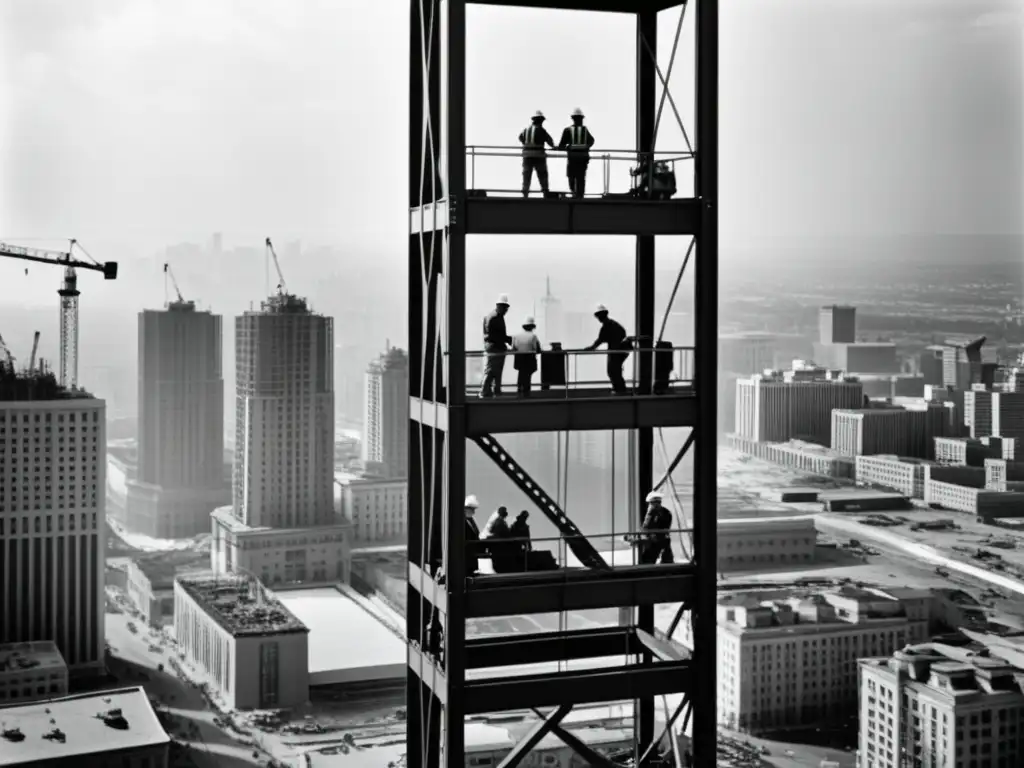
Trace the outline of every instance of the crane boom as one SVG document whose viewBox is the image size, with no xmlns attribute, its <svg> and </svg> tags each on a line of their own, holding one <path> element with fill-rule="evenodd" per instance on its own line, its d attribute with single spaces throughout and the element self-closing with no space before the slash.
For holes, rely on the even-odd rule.
<svg viewBox="0 0 1024 768">
<path fill-rule="evenodd" d="M 5 360 L 11 374 L 15 374 L 15 369 L 16 361 L 9 348 L 4 341 L 2 335 L 0 335 L 0 355 L 2 355 L 4 360 Z"/>
<path fill-rule="evenodd" d="M 267 237 L 265 243 L 267 251 L 272 258 L 275 269 L 279 279 L 278 292 L 283 294 L 287 292 L 287 288 L 283 274 L 279 262 L 276 252 L 269 237 Z"/>
<path fill-rule="evenodd" d="M 164 263 L 164 272 L 167 276 L 177 296 L 178 302 L 185 303 L 185 299 L 183 297 L 173 272 L 168 263 Z"/>
<path fill-rule="evenodd" d="M 118 271 L 118 262 L 98 262 L 90 256 L 79 246 L 88 260 L 76 258 L 73 253 L 78 240 L 70 239 L 68 252 L 23 247 L 0 242 L 0 256 L 27 261 L 64 267 L 64 279 L 59 293 L 60 299 L 60 385 L 71 389 L 77 386 L 78 359 L 78 296 L 76 268 L 101 272 L 106 280 L 116 279 Z"/>
<path fill-rule="evenodd" d="M 40 339 L 40 332 L 35 330 L 28 371 L 31 375 L 34 371 L 37 352 Z"/>
</svg>

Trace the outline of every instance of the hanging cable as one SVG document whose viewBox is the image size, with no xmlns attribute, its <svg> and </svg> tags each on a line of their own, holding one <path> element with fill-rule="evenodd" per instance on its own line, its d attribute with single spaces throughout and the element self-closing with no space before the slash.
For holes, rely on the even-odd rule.
<svg viewBox="0 0 1024 768">
<path fill-rule="evenodd" d="M 686 14 L 687 4 L 684 0 L 679 19 L 668 66 L 665 77 L 665 81 L 656 116 L 651 145 L 653 150 L 656 146 L 656 143 L 665 102 L 668 94 L 668 86 L 674 66 L 677 51 Z M 687 144 L 689 149 L 689 142 L 687 137 Z"/>
<path fill-rule="evenodd" d="M 658 342 L 662 341 L 668 319 L 671 313 L 678 290 L 695 246 L 696 244 L 696 237 L 691 237 L 690 242 L 688 246 L 682 263 L 677 275 L 663 318 L 657 340 Z"/>
</svg>

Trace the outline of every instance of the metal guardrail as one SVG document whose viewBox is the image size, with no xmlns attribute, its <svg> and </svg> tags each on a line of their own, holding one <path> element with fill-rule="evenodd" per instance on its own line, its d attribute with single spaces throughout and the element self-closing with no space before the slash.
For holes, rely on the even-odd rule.
<svg viewBox="0 0 1024 768">
<path fill-rule="evenodd" d="M 689 197 L 686 190 L 692 187 L 694 175 L 692 163 L 696 153 L 684 151 L 663 151 L 645 152 L 612 149 L 596 151 L 591 150 L 589 178 L 593 186 L 593 171 L 596 164 L 601 169 L 600 186 L 584 197 L 629 196 L 638 199 L 654 199 L 658 197 L 656 184 L 643 184 L 648 175 L 644 171 L 652 164 L 664 163 L 664 168 L 672 173 L 674 186 L 679 185 L 669 196 Z M 511 175 L 520 173 L 520 166 L 523 156 L 523 148 L 511 146 L 471 145 L 466 147 L 468 188 L 497 196 L 522 196 L 522 188 L 507 188 Z M 552 181 L 566 178 L 561 168 L 549 161 L 565 161 L 568 152 L 548 149 L 545 154 L 548 161 L 548 171 Z M 541 196 L 539 183 L 535 178 L 532 183 L 532 195 Z M 551 184 L 553 192 L 557 185 Z"/>
<path fill-rule="evenodd" d="M 559 348 L 545 350 L 536 356 L 538 367 L 531 380 L 531 391 L 546 393 L 556 392 L 568 399 L 577 390 L 609 390 L 611 386 L 606 371 L 608 354 L 620 354 L 603 350 L 567 350 Z M 621 354 L 628 355 L 622 370 L 627 389 L 639 386 L 641 366 L 646 358 L 653 368 L 652 375 L 656 395 L 683 387 L 692 386 L 694 378 L 694 347 L 668 347 L 652 350 L 648 348 L 622 349 Z M 501 380 L 502 391 L 516 391 L 517 372 L 513 365 L 518 354 L 510 350 L 494 353 L 479 350 L 467 351 L 467 392 L 479 393 L 482 388 L 487 358 L 500 355 L 505 358 Z"/>
</svg>

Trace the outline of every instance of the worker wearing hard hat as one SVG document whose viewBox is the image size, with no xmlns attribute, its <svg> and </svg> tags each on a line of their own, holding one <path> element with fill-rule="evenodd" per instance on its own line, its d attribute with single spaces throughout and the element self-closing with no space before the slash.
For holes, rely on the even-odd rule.
<svg viewBox="0 0 1024 768">
<path fill-rule="evenodd" d="M 530 396 L 532 376 L 538 368 L 537 355 L 541 353 L 541 344 L 535 332 L 536 324 L 532 315 L 524 319 L 522 326 L 522 331 L 513 336 L 511 345 L 514 356 L 514 367 L 518 373 L 517 382 L 517 391 L 520 396 L 526 397 Z"/>
<path fill-rule="evenodd" d="M 641 528 L 644 534 L 639 554 L 639 564 L 674 564 L 670 533 L 673 521 L 672 513 L 662 504 L 664 496 L 657 490 L 650 492 L 645 499 L 648 509 Z"/>
<path fill-rule="evenodd" d="M 512 342 L 512 338 L 508 335 L 505 322 L 505 317 L 509 308 L 509 303 L 507 295 L 499 296 L 494 309 L 483 320 L 483 338 L 486 357 L 484 376 L 480 396 L 486 398 L 501 394 L 502 379 L 507 347 Z"/>
<path fill-rule="evenodd" d="M 519 141 L 523 145 L 522 192 L 524 197 L 528 197 L 534 172 L 536 173 L 543 194 L 547 194 L 549 190 L 549 178 L 546 157 L 545 144 L 554 148 L 554 141 L 543 126 L 546 117 L 538 110 L 532 118 L 531 123 L 519 134 Z"/>
<path fill-rule="evenodd" d="M 603 344 L 607 345 L 608 352 L 607 363 L 607 374 L 615 394 L 619 395 L 628 394 L 623 373 L 623 366 L 632 348 L 631 341 L 622 325 L 610 317 L 608 310 L 603 304 L 598 304 L 593 314 L 600 324 L 599 336 L 596 341 L 584 350 L 593 351 Z"/>
<path fill-rule="evenodd" d="M 577 108 L 571 114 L 572 124 L 564 129 L 557 149 L 567 151 L 567 174 L 570 190 L 574 198 L 583 198 L 585 191 L 586 174 L 589 163 L 589 152 L 595 141 L 588 128 L 583 124 L 584 116 L 581 109 Z"/>
<path fill-rule="evenodd" d="M 479 501 L 475 495 L 471 494 L 465 498 L 464 504 L 465 526 L 465 576 L 472 576 L 479 572 L 480 531 L 474 517 L 479 506 Z"/>
</svg>

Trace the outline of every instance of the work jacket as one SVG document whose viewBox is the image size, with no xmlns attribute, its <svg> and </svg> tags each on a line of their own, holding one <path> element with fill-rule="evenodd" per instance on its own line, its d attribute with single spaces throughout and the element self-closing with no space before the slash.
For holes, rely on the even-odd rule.
<svg viewBox="0 0 1024 768">
<path fill-rule="evenodd" d="M 570 125 L 563 130 L 558 149 L 567 151 L 570 159 L 589 159 L 589 150 L 595 144 L 595 139 L 587 127 L 583 125 Z"/>
<path fill-rule="evenodd" d="M 511 343 L 511 338 L 508 334 L 506 328 L 505 317 L 495 309 L 490 312 L 483 320 L 483 333 L 485 345 L 500 345 L 504 347 L 506 344 Z"/>
<path fill-rule="evenodd" d="M 540 341 L 534 332 L 525 330 L 513 336 L 511 347 L 514 354 L 514 369 L 525 371 L 537 371 L 537 356 L 542 351 Z"/>
<path fill-rule="evenodd" d="M 545 144 L 554 147 L 554 143 L 552 138 L 542 125 L 535 124 L 530 125 L 521 132 L 519 136 L 519 141 L 523 145 L 522 156 L 525 157 L 542 158 L 546 157 Z"/>
</svg>

